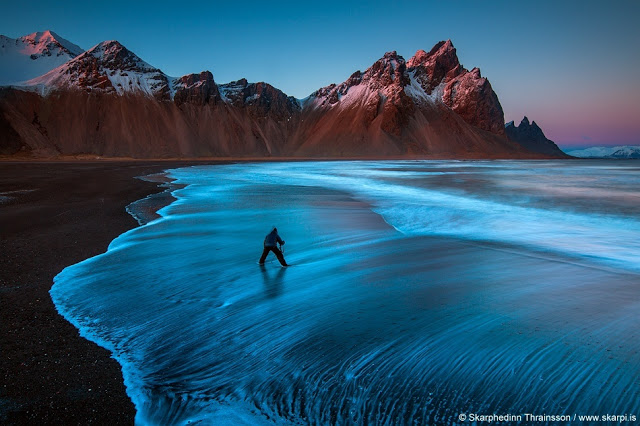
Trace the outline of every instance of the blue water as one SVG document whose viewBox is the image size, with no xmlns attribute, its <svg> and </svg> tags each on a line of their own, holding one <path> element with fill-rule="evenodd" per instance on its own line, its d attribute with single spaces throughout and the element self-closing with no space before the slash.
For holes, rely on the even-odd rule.
<svg viewBox="0 0 640 426">
<path fill-rule="evenodd" d="M 111 350 L 123 367 L 126 389 L 137 407 L 137 424 L 201 423 L 208 424 L 456 424 L 460 413 L 497 414 L 640 414 L 640 163 L 603 161 L 397 161 L 391 162 L 311 162 L 236 164 L 175 169 L 167 173 L 185 188 L 173 191 L 177 201 L 160 211 L 161 218 L 117 237 L 106 253 L 64 269 L 55 279 L 51 294 L 58 310 L 86 336 Z M 285 256 L 292 267 L 282 269 L 271 254 L 264 269 L 257 265 L 263 237 L 275 225 L 286 242 Z"/>
</svg>

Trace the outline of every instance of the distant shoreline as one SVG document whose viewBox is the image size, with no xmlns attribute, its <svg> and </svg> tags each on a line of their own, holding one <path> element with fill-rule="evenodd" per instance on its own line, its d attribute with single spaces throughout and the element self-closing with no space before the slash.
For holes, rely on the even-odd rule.
<svg viewBox="0 0 640 426">
<path fill-rule="evenodd" d="M 307 157 L 303 156 L 297 157 L 288 156 L 280 157 L 201 157 L 169 158 L 144 158 L 122 157 L 78 156 L 38 157 L 8 156 L 0 155 L 0 163 L 103 163 L 150 163 L 148 162 L 202 164 L 238 162 L 298 162 L 321 161 L 438 161 L 483 161 L 488 160 L 523 161 L 589 159 L 593 158 L 567 157 L 554 157 L 541 155 L 519 158 L 496 156 L 485 156 L 455 157 L 435 156 L 431 157 L 423 156 L 361 156 L 353 157 L 349 156 L 341 157 Z"/>
</svg>

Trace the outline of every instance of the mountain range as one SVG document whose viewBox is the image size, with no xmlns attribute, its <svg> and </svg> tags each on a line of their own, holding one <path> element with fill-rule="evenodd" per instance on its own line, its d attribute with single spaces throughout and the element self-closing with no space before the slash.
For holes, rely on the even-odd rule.
<svg viewBox="0 0 640 426">
<path fill-rule="evenodd" d="M 49 31 L 14 39 L 2 36 L 0 94 L 0 154 L 31 157 L 88 156 L 151 158 L 231 157 L 390 158 L 534 158 L 567 157 L 542 132 L 535 123 L 505 127 L 503 110 L 490 82 L 475 68 L 468 70 L 461 65 L 451 40 L 439 42 L 428 52 L 420 50 L 407 61 L 395 52 L 388 52 L 365 71 L 356 71 L 344 82 L 320 88 L 305 99 L 296 99 L 265 82 L 251 83 L 244 79 L 219 85 L 210 71 L 173 78 L 144 61 L 117 41 L 105 41 L 86 51 Z"/>
</svg>

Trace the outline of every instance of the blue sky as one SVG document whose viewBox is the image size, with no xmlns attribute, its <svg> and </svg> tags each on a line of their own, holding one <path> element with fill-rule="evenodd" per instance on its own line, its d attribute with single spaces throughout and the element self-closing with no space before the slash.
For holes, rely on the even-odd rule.
<svg viewBox="0 0 640 426">
<path fill-rule="evenodd" d="M 0 33 L 12 37 L 49 29 L 86 49 L 104 40 L 116 39 L 151 64 L 174 76 L 210 69 L 218 83 L 223 83 L 244 77 L 251 81 L 266 81 L 288 94 L 301 98 L 326 84 L 343 82 L 356 69 L 364 70 L 387 51 L 395 50 L 408 60 L 418 49 L 428 50 L 440 40 L 451 39 L 464 66 L 470 69 L 477 66 L 490 81 L 503 106 L 506 121 L 520 121 L 525 114 L 540 125 L 549 137 L 563 146 L 580 146 L 640 143 L 640 84 L 637 78 L 640 67 L 640 1 L 537 1 L 425 1 L 221 2 L 46 2 L 35 0 L 23 6 L 16 2 L 3 4 L 0 25 Z"/>
</svg>

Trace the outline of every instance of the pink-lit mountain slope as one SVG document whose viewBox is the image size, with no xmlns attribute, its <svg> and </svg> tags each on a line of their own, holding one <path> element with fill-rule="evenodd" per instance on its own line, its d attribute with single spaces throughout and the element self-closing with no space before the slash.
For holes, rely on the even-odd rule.
<svg viewBox="0 0 640 426">
<path fill-rule="evenodd" d="M 0 35 L 0 85 L 17 84 L 41 75 L 61 65 L 82 53 L 83 49 L 50 31 L 34 33 L 14 39 Z"/>
<path fill-rule="evenodd" d="M 295 152 L 301 155 L 354 156 L 359 155 L 453 157 L 475 158 L 500 156 L 505 157 L 525 155 L 526 150 L 504 138 L 504 119 L 500 104 L 488 81 L 480 76 L 479 70 L 467 71 L 459 63 L 451 41 L 439 42 L 429 53 L 420 50 L 407 62 L 395 52 L 389 52 L 364 72 L 357 71 L 341 85 L 331 85 L 318 90 L 303 102 L 304 123 L 300 127 Z"/>
</svg>

